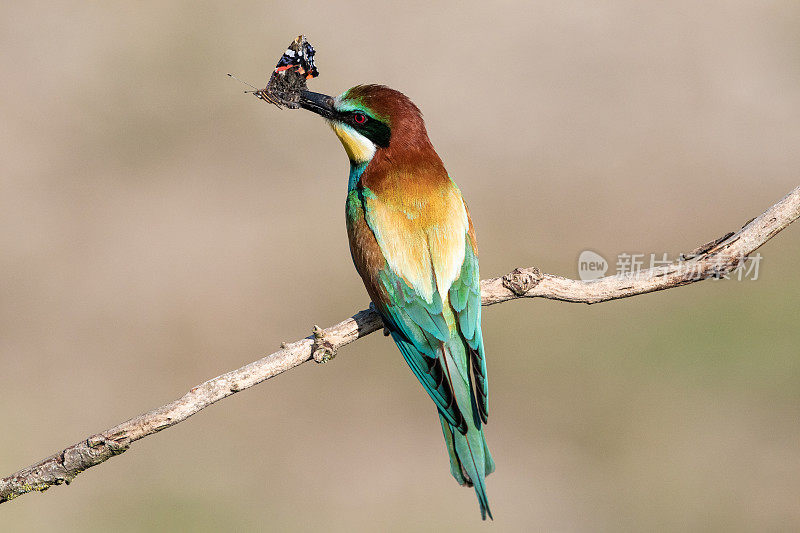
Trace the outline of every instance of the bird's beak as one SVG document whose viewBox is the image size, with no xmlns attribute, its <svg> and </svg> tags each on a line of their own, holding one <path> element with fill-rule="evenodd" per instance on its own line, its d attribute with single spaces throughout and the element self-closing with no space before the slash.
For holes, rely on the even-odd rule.
<svg viewBox="0 0 800 533">
<path fill-rule="evenodd" d="M 303 108 L 318 114 L 327 119 L 333 119 L 335 116 L 335 110 L 333 106 L 334 99 L 328 95 L 307 91 L 303 91 L 300 96 L 299 104 Z"/>
</svg>

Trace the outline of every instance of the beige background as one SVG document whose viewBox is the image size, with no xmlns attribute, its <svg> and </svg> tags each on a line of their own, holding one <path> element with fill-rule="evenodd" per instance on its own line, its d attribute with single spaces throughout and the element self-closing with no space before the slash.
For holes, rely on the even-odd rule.
<svg viewBox="0 0 800 533">
<path fill-rule="evenodd" d="M 358 82 L 383 82 L 406 92 L 424 110 L 431 138 L 470 204 L 478 232 L 483 277 L 530 265 L 575 278 L 579 251 L 592 248 L 614 263 L 618 253 L 680 253 L 737 228 L 795 187 L 800 167 L 800 9 L 797 2 L 628 2 L 332 2 L 279 4 L 266 2 L 5 2 L 0 9 L 0 151 L 0 474 L 5 475 L 70 443 L 177 397 L 194 384 L 248 362 L 310 332 L 312 324 L 329 325 L 366 306 L 367 297 L 350 262 L 342 216 L 348 164 L 339 143 L 317 116 L 275 109 L 241 93 L 243 87 L 224 76 L 231 71 L 260 86 L 287 42 L 303 31 L 317 48 L 321 75 L 311 88 L 335 94 Z M 499 468 L 487 483 L 496 523 L 481 525 L 475 495 L 452 481 L 435 411 L 391 342 L 376 334 L 346 349 L 326 367 L 309 364 L 221 403 L 79 477 L 73 485 L 23 497 L 0 508 L 0 529 L 7 531 L 433 530 L 498 531 L 791 530 L 800 527 L 799 227 L 791 227 L 763 248 L 759 280 L 714 282 L 597 306 L 529 300 L 487 308 L 484 317 L 491 386 L 490 444 Z"/>
</svg>

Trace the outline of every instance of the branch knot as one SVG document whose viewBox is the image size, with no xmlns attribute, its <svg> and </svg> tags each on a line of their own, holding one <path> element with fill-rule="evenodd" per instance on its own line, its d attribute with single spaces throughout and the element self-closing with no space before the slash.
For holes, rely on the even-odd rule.
<svg viewBox="0 0 800 533">
<path fill-rule="evenodd" d="M 324 363 L 336 357 L 336 350 L 334 346 L 326 337 L 324 330 L 317 325 L 314 325 L 313 332 L 314 341 L 312 347 L 312 356 L 316 363 Z"/>
<path fill-rule="evenodd" d="M 527 269 L 516 268 L 510 273 L 503 276 L 502 280 L 503 286 L 518 296 L 523 296 L 540 282 L 543 278 L 541 271 L 535 267 Z"/>
<path fill-rule="evenodd" d="M 107 450 L 112 455 L 118 455 L 126 451 L 129 447 L 130 443 L 123 440 L 118 441 L 112 438 L 109 438 L 102 434 L 96 434 L 86 439 L 86 445 L 91 449 L 99 451 Z"/>
</svg>

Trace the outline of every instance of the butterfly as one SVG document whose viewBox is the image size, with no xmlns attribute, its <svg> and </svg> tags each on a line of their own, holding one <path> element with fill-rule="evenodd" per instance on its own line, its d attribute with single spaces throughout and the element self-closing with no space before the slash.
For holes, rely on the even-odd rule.
<svg viewBox="0 0 800 533">
<path fill-rule="evenodd" d="M 296 38 L 282 55 L 275 68 L 273 75 L 287 70 L 296 67 L 299 74 L 304 75 L 307 80 L 318 76 L 319 73 L 314 61 L 315 50 L 302 34 Z"/>
<path fill-rule="evenodd" d="M 263 89 L 253 92 L 257 98 L 270 102 L 279 107 L 286 107 L 297 110 L 301 92 L 307 89 L 306 81 L 318 76 L 319 72 L 314 62 L 315 50 L 302 34 L 291 43 L 279 60 L 269 79 L 267 86 Z"/>
</svg>

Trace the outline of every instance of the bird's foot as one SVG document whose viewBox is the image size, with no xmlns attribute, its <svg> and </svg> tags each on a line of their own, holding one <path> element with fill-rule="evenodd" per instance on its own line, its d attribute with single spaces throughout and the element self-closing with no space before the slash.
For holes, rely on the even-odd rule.
<svg viewBox="0 0 800 533">
<path fill-rule="evenodd" d="M 326 339 L 324 330 L 315 324 L 313 332 L 314 341 L 312 347 L 312 356 L 316 363 L 324 363 L 332 359 L 336 356 L 336 350 L 334 346 L 330 341 Z"/>
<path fill-rule="evenodd" d="M 383 324 L 384 322 L 383 330 L 383 334 L 386 338 L 387 337 L 391 334 L 390 330 L 383 319 L 382 314 L 381 316 Z M 378 313 L 378 311 L 374 303 L 370 301 L 369 308 L 374 312 Z"/>
</svg>

